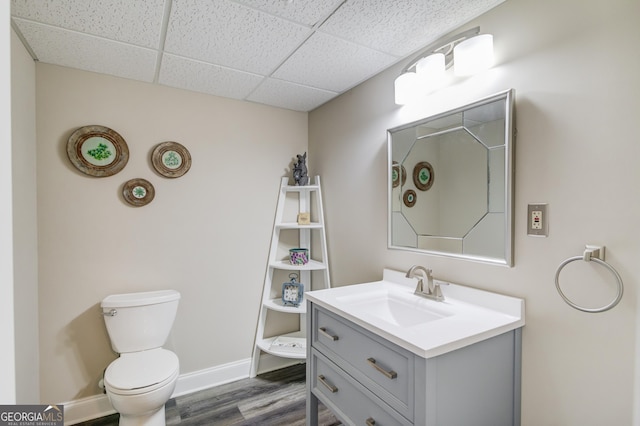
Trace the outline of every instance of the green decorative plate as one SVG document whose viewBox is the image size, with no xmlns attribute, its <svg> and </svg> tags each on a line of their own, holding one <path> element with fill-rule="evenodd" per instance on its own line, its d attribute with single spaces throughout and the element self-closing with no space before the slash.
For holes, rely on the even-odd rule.
<svg viewBox="0 0 640 426">
<path fill-rule="evenodd" d="M 191 156 L 188 150 L 182 145 L 176 142 L 165 142 L 156 146 L 153 150 L 151 160 L 156 171 L 162 176 L 170 178 L 177 178 L 187 173 L 191 166 Z"/>
<path fill-rule="evenodd" d="M 410 189 L 404 192 L 403 196 L 403 200 L 404 204 L 408 207 L 413 207 L 417 201 L 417 197 L 416 192 Z"/>
<path fill-rule="evenodd" d="M 138 207 L 143 206 L 151 202 L 155 195 L 155 190 L 153 186 L 149 181 L 139 178 L 133 179 L 126 182 L 123 187 L 123 196 L 126 202 L 133 206 Z"/>
<path fill-rule="evenodd" d="M 415 185 L 417 189 L 424 191 L 430 189 L 433 184 L 434 180 L 434 172 L 433 168 L 430 163 L 424 162 L 417 163 L 413 171 L 413 180 Z"/>
<path fill-rule="evenodd" d="M 98 125 L 88 125 L 80 128 L 73 132 L 69 138 L 67 144 L 67 154 L 72 164 L 83 173 L 96 177 L 105 177 L 114 175 L 123 169 L 127 164 L 129 157 L 129 152 L 128 147 L 123 137 L 115 131 L 107 127 Z"/>
</svg>

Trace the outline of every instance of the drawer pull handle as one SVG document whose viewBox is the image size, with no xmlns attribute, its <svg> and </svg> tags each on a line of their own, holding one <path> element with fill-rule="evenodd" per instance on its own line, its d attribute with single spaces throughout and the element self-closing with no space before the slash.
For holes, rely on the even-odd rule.
<svg viewBox="0 0 640 426">
<path fill-rule="evenodd" d="M 371 418 L 366 419 L 366 426 L 374 426 L 376 423 L 374 419 L 370 417 Z"/>
<path fill-rule="evenodd" d="M 321 334 L 333 341 L 335 341 L 339 340 L 339 337 L 336 335 L 332 335 L 328 333 L 325 327 L 320 327 L 319 330 Z"/>
<path fill-rule="evenodd" d="M 373 367 L 378 371 L 390 379 L 394 379 L 397 377 L 397 373 L 394 370 L 388 371 L 381 367 L 377 364 L 375 359 L 373 358 L 368 358 L 367 360 L 369 364 Z"/>
<path fill-rule="evenodd" d="M 325 377 L 324 375 L 320 375 L 319 374 L 318 379 L 330 392 L 335 393 L 338 391 L 338 388 L 332 385 L 325 381 Z"/>
</svg>

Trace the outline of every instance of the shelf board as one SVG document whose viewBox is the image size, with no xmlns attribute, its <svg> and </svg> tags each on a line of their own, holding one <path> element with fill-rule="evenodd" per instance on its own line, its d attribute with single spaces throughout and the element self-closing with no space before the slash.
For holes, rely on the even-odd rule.
<svg viewBox="0 0 640 426">
<path fill-rule="evenodd" d="M 299 306 L 296 307 L 291 305 L 284 305 L 281 298 L 277 298 L 275 299 L 271 299 L 264 302 L 264 307 L 273 310 L 281 312 L 301 314 L 306 314 L 306 299 L 303 299 Z"/>
<path fill-rule="evenodd" d="M 283 222 L 276 225 L 276 227 L 280 229 L 322 229 L 323 227 L 324 226 L 320 223 L 316 222 L 311 223 L 308 225 L 300 225 L 296 222 Z"/>
<path fill-rule="evenodd" d="M 298 270 L 302 271 L 309 270 L 322 270 L 327 269 L 327 265 L 322 262 L 314 260 L 310 260 L 307 264 L 303 265 L 293 265 L 287 260 L 281 260 L 279 261 L 271 262 L 269 266 L 273 268 L 285 270 Z"/>
<path fill-rule="evenodd" d="M 286 191 L 288 192 L 305 191 L 319 190 L 319 185 L 308 185 L 300 186 L 290 185 L 289 185 L 281 187 Z"/>
<path fill-rule="evenodd" d="M 256 344 L 263 351 L 272 355 L 284 358 L 299 359 L 306 359 L 306 348 L 299 348 L 282 350 L 276 349 L 271 347 L 272 343 L 279 337 L 292 338 L 305 338 L 304 332 L 300 331 L 290 333 L 279 336 L 258 340 Z"/>
</svg>

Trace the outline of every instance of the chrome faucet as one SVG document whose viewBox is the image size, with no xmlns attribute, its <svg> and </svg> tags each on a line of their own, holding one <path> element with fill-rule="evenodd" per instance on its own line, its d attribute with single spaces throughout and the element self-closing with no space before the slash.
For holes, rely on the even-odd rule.
<svg viewBox="0 0 640 426">
<path fill-rule="evenodd" d="M 431 269 L 427 269 L 418 265 L 413 265 L 409 270 L 406 275 L 407 278 L 418 278 L 418 282 L 414 294 L 438 301 L 444 301 L 444 296 L 441 291 L 440 284 L 447 284 L 449 283 L 434 282 Z M 421 273 L 422 278 L 417 277 L 417 273 Z M 425 287 L 424 280 L 426 277 L 427 283 Z"/>
</svg>

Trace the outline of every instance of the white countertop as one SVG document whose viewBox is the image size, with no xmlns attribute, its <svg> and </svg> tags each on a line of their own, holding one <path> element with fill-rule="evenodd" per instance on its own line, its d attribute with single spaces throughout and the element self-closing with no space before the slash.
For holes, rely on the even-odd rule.
<svg viewBox="0 0 640 426">
<path fill-rule="evenodd" d="M 423 358 L 431 358 L 498 335 L 525 326 L 525 315 L 524 300 L 455 284 L 441 285 L 445 300 L 439 303 L 413 294 L 417 280 L 406 278 L 404 273 L 385 268 L 382 281 L 372 282 L 314 291 L 305 292 L 305 298 L 406 349 Z M 384 318 L 379 309 L 367 309 L 379 305 L 372 305 L 371 301 L 380 300 L 391 295 L 408 307 L 410 311 L 423 309 L 434 314 L 425 313 L 426 321 L 415 320 L 415 315 L 401 320 L 390 321 Z"/>
</svg>

